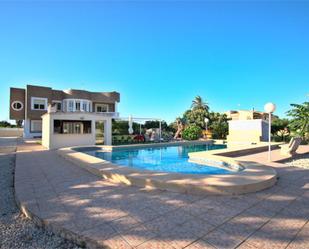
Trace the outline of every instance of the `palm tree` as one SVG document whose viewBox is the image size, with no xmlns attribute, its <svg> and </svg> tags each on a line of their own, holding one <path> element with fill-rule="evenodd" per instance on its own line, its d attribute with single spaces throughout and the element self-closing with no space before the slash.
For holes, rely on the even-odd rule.
<svg viewBox="0 0 309 249">
<path fill-rule="evenodd" d="M 290 116 L 293 118 L 290 123 L 290 125 L 291 129 L 295 131 L 301 136 L 304 138 L 307 133 L 309 133 L 309 102 L 305 102 L 302 104 L 292 104 L 290 105 L 294 108 L 287 112 L 288 116 Z"/>
<path fill-rule="evenodd" d="M 202 109 L 206 111 L 207 112 L 209 112 L 209 108 L 208 103 L 203 101 L 202 97 L 198 95 L 199 96 L 196 96 L 194 100 L 193 99 L 191 107 L 194 111 L 194 109 Z"/>
</svg>

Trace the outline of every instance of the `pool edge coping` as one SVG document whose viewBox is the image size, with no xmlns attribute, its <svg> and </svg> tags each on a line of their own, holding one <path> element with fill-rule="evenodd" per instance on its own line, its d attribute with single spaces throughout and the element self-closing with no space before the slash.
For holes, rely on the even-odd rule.
<svg viewBox="0 0 309 249">
<path fill-rule="evenodd" d="M 244 194 L 259 191 L 273 186 L 277 180 L 277 173 L 273 168 L 254 162 L 240 162 L 229 157 L 222 156 L 223 149 L 220 150 L 220 155 L 215 154 L 217 150 L 213 150 L 213 154 L 207 155 L 218 160 L 225 160 L 230 162 L 239 163 L 245 167 L 244 171 L 234 173 L 215 175 L 200 175 L 172 173 L 159 172 L 146 170 L 138 170 L 123 166 L 112 164 L 111 162 L 74 150 L 74 146 L 57 150 L 57 153 L 64 158 L 94 174 L 105 179 L 108 179 L 114 182 L 135 186 L 147 188 L 152 188 L 182 193 L 216 195 Z"/>
</svg>

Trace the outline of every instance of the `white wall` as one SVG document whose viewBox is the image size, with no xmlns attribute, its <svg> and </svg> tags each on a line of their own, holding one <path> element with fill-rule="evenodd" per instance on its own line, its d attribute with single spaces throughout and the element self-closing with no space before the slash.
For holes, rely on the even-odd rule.
<svg viewBox="0 0 309 249">
<path fill-rule="evenodd" d="M 267 138 L 268 122 L 261 119 L 256 119 L 252 120 L 234 120 L 228 121 L 229 127 L 229 134 L 227 138 L 229 143 L 230 142 L 246 142 L 250 143 L 255 142 L 266 141 Z"/>
<path fill-rule="evenodd" d="M 229 126 L 229 130 L 256 130 L 260 131 L 261 129 L 261 121 L 260 119 L 257 119 L 253 120 L 234 120 L 228 121 Z"/>
<path fill-rule="evenodd" d="M 76 146 L 95 145 L 95 139 L 92 134 L 53 134 L 50 141 L 50 146 L 46 148 L 53 149 L 65 147 Z"/>
<path fill-rule="evenodd" d="M 49 115 L 43 115 L 42 118 L 42 145 L 47 148 L 50 148 L 50 142 L 51 144 L 50 136 L 52 131 L 51 130 L 51 121 L 49 117 Z"/>
<path fill-rule="evenodd" d="M 98 114 L 88 113 L 47 113 L 42 116 L 43 122 L 43 127 L 42 142 L 43 146 L 49 149 L 55 149 L 65 147 L 76 146 L 95 145 L 96 140 L 95 131 L 95 121 L 104 121 L 104 137 L 106 145 L 111 145 L 112 136 L 111 135 L 112 129 L 111 125 L 112 125 L 110 117 L 103 117 Z M 53 128 L 53 124 L 55 119 L 64 120 L 89 120 L 92 122 L 90 134 L 60 134 L 54 133 Z"/>
<path fill-rule="evenodd" d="M 104 145 L 112 145 L 112 124 L 111 119 L 109 119 L 104 122 Z"/>
</svg>

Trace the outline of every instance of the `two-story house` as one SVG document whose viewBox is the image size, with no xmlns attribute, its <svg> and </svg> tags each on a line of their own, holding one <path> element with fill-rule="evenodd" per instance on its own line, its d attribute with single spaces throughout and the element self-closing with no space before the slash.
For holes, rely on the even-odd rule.
<svg viewBox="0 0 309 249">
<path fill-rule="evenodd" d="M 62 91 L 53 89 L 49 87 L 27 85 L 25 89 L 15 88 L 10 88 L 10 119 L 19 120 L 24 120 L 24 137 L 29 138 L 42 137 L 42 144 L 48 148 L 58 148 L 67 146 L 90 145 L 95 144 L 95 140 L 96 122 L 104 122 L 104 143 L 108 145 L 111 144 L 111 123 L 112 119 L 118 117 L 117 104 L 120 100 L 120 94 L 117 92 L 93 92 L 71 89 Z"/>
</svg>

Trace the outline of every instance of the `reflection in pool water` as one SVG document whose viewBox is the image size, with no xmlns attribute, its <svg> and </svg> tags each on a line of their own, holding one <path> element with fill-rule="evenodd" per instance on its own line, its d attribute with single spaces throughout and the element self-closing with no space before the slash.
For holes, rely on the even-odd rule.
<svg viewBox="0 0 309 249">
<path fill-rule="evenodd" d="M 169 172 L 189 174 L 227 174 L 231 171 L 225 169 L 189 162 L 188 153 L 216 149 L 226 148 L 225 145 L 205 145 L 190 145 L 158 147 L 131 149 L 119 149 L 112 152 L 94 151 L 84 151 L 86 153 L 122 166 L 132 167 L 137 169 L 158 171 L 163 172 Z"/>
</svg>

